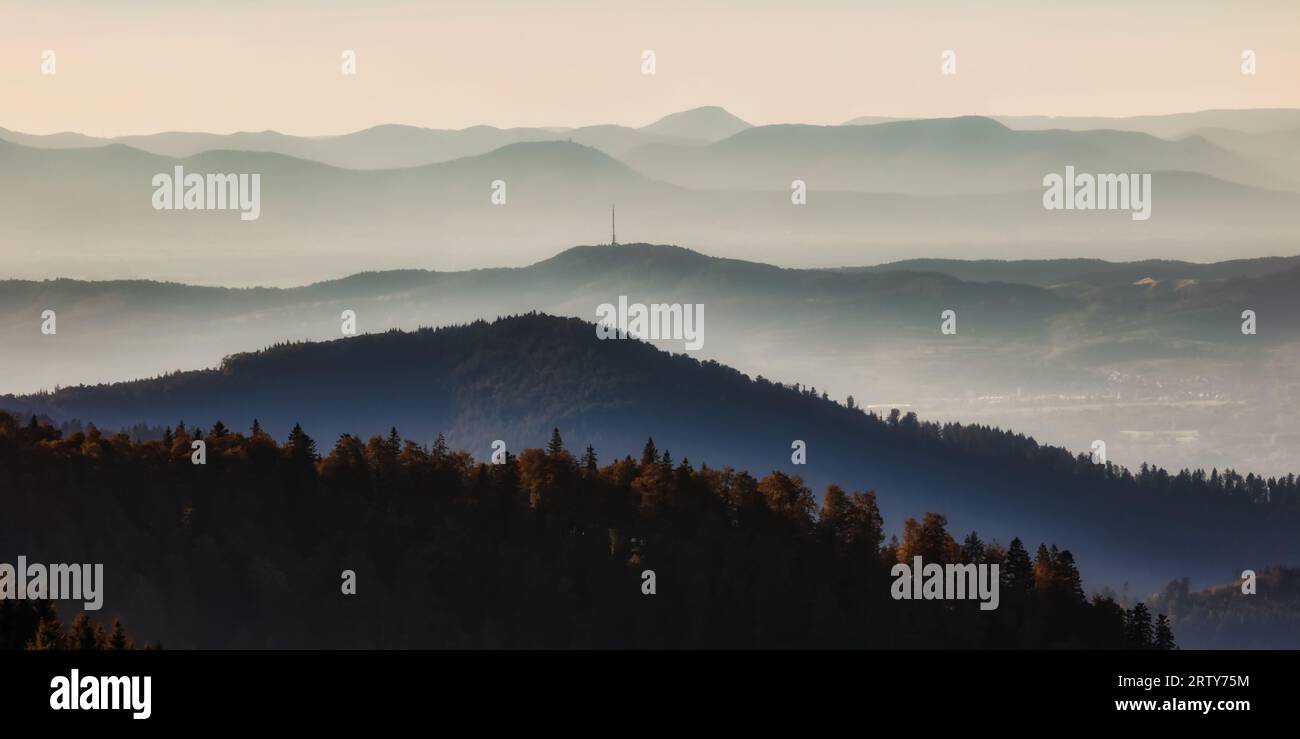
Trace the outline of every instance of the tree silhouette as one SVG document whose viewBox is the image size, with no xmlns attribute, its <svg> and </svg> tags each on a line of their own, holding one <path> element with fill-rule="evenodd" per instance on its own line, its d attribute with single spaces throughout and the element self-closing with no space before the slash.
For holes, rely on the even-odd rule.
<svg viewBox="0 0 1300 739">
<path fill-rule="evenodd" d="M 978 564 L 984 562 L 985 554 L 985 548 L 984 544 L 975 531 L 972 530 L 963 541 L 961 548 L 961 561 L 965 563 L 971 563 Z"/>
<path fill-rule="evenodd" d="M 1151 615 L 1144 603 L 1139 602 L 1126 613 L 1125 633 L 1127 641 L 1132 648 L 1139 649 L 1148 649 L 1153 646 L 1154 638 Z"/>
<path fill-rule="evenodd" d="M 318 455 L 315 442 L 303 430 L 300 424 L 295 424 L 288 438 L 285 449 L 291 459 L 306 462 L 314 462 L 318 459 Z"/>
<path fill-rule="evenodd" d="M 652 445 L 647 465 L 625 456 L 601 468 L 590 444 L 580 466 L 564 449 L 526 448 L 497 465 L 443 448 L 439 456 L 390 432 L 362 439 L 344 432 L 321 460 L 301 426 L 282 445 L 269 435 L 230 433 L 210 449 L 208 470 L 190 465 L 186 431 L 173 437 L 174 448 L 126 434 L 63 433 L 49 424 L 25 427 L 0 412 L 0 475 L 22 480 L 33 494 L 7 497 L 0 538 L 23 550 L 45 541 L 84 541 L 88 560 L 131 564 L 134 584 L 115 594 L 115 607 L 127 617 L 148 612 L 156 636 L 184 647 L 325 648 L 972 648 L 1126 648 L 1133 623 L 1112 600 L 1060 598 L 1061 590 L 1034 592 L 1032 566 L 1019 539 L 1004 553 L 984 546 L 985 556 L 1003 559 L 1021 596 L 1007 591 L 998 610 L 985 614 L 950 602 L 896 601 L 889 595 L 890 569 L 902 554 L 916 553 L 932 563 L 955 562 L 976 552 L 973 535 L 964 551 L 946 531 L 946 519 L 934 511 L 905 524 L 905 540 L 882 547 L 885 526 L 874 494 L 829 487 L 816 518 L 816 498 L 801 478 L 777 470 L 758 479 L 743 470 L 682 462 L 672 468 Z M 0 647 L 123 649 L 131 645 L 119 621 L 108 630 L 82 613 L 66 632 L 48 601 L 0 601 Z M 365 599 L 321 598 L 321 588 L 343 567 L 368 574 Z M 649 604 L 638 593 L 643 568 L 672 573 L 672 596 Z M 1076 571 L 1068 551 L 1047 547 L 1057 580 L 1070 584 Z M 239 598 L 222 589 L 193 588 L 194 581 L 217 581 L 239 571 Z M 112 521 L 114 537 L 95 534 L 102 521 Z"/>
<path fill-rule="evenodd" d="M 1168 618 L 1165 614 L 1159 614 L 1156 622 L 1154 644 L 1154 648 L 1160 650 L 1171 650 L 1176 649 L 1176 646 L 1170 622 Z"/>
<path fill-rule="evenodd" d="M 1013 538 L 1008 548 L 1006 558 L 1001 569 L 1002 585 L 1009 593 L 1023 596 L 1034 590 L 1034 569 L 1027 552 L 1019 538 Z"/>
<path fill-rule="evenodd" d="M 643 467 L 653 465 L 657 463 L 660 458 L 652 437 L 648 438 L 643 451 L 640 462 Z"/>
</svg>

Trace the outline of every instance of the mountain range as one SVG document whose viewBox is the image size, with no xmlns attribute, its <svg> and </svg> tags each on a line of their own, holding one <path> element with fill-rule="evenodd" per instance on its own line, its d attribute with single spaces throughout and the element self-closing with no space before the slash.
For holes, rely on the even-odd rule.
<svg viewBox="0 0 1300 739">
<path fill-rule="evenodd" d="M 6 277 L 148 278 L 224 285 L 299 284 L 363 270 L 426 266 L 449 269 L 528 264 L 572 244 L 605 240 L 612 205 L 618 205 L 618 230 L 629 242 L 690 243 L 715 254 L 801 266 L 830 266 L 908 258 L 921 251 L 932 257 L 1056 255 L 1126 258 L 1139 246 L 1146 255 L 1199 260 L 1293 252 L 1300 228 L 1293 217 L 1300 199 L 1282 175 L 1201 139 L 1167 143 L 1139 134 L 1012 131 L 989 119 L 953 119 L 834 128 L 757 126 L 712 144 L 653 144 L 633 150 L 621 161 L 596 148 L 564 140 L 513 143 L 479 154 L 422 166 L 375 170 L 345 169 L 276 153 L 218 150 L 177 159 L 117 144 L 94 148 L 40 149 L 0 141 L 0 218 L 7 224 L 0 251 Z M 1151 219 L 1135 222 L 1128 211 L 1048 211 L 1043 208 L 1042 178 L 1069 165 L 1123 171 L 1151 168 Z M 261 182 L 261 216 L 252 222 L 226 211 L 154 211 L 152 178 L 180 166 L 190 173 L 257 173 Z M 800 178 L 807 184 L 806 206 L 793 203 L 791 183 Z"/>
</svg>

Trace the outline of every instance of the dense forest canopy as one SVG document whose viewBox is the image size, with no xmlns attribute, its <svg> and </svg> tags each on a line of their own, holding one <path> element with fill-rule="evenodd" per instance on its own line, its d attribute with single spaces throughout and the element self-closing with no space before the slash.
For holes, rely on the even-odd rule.
<svg viewBox="0 0 1300 739">
<path fill-rule="evenodd" d="M 300 425 L 280 444 L 255 422 L 246 435 L 216 423 L 208 428 L 168 427 L 160 440 L 134 441 L 125 433 L 106 435 L 93 427 L 66 436 L 50 425 L 0 414 L 0 538 L 5 550 L 58 560 L 105 562 L 107 613 L 122 614 L 143 635 L 178 647 L 850 647 L 1172 648 L 1172 630 L 1140 604 L 1127 611 L 1106 596 L 1085 597 L 1081 576 L 1070 551 L 1042 544 L 1032 556 L 1017 538 L 1005 546 L 970 533 L 959 544 L 938 512 L 904 521 L 902 537 L 887 538 L 875 492 L 828 487 L 818 499 L 800 477 L 776 471 L 761 478 L 730 468 L 698 466 L 647 440 L 640 456 L 601 461 L 590 444 L 575 456 L 555 429 L 545 449 L 529 448 L 492 465 L 449 448 L 441 436 L 429 446 L 402 439 L 396 430 L 366 439 L 343 433 L 324 454 Z M 999 563 L 1001 607 L 985 612 L 972 601 L 898 601 L 890 598 L 890 565 L 918 556 L 936 562 Z M 27 621 L 31 637 L 6 633 L 6 646 L 27 645 L 44 626 Z M 356 594 L 345 594 L 339 584 L 345 570 L 355 574 Z M 645 571 L 655 572 L 655 594 L 642 592 Z M 194 464 L 194 441 L 204 442 L 205 464 Z"/>
</svg>

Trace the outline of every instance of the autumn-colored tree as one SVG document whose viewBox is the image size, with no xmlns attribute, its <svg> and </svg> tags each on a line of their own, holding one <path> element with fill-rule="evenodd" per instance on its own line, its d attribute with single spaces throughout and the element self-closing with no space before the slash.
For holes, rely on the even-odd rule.
<svg viewBox="0 0 1300 739">
<path fill-rule="evenodd" d="M 831 484 L 823 495 L 823 505 L 819 519 L 819 525 L 839 548 L 844 551 L 855 550 L 874 555 L 878 550 L 883 539 L 883 519 L 878 508 L 874 492 L 846 494 L 839 486 Z"/>
<path fill-rule="evenodd" d="M 1056 591 L 1059 587 L 1057 576 L 1056 559 L 1046 545 L 1040 543 L 1035 558 L 1033 568 L 1033 576 L 1036 590 L 1042 592 Z"/>
<path fill-rule="evenodd" d="M 114 618 L 108 638 L 108 643 L 107 648 L 116 651 L 122 651 L 128 649 L 128 643 L 124 628 L 119 618 Z"/>
<path fill-rule="evenodd" d="M 898 561 L 911 564 L 914 557 L 921 556 L 924 562 L 941 563 L 959 562 L 961 555 L 960 546 L 946 530 L 947 518 L 938 513 L 927 512 L 920 523 L 910 517 L 904 521 L 904 534 L 902 543 L 898 550 Z"/>
<path fill-rule="evenodd" d="M 769 509 L 778 516 L 793 523 L 802 528 L 811 525 L 816 508 L 815 496 L 799 476 L 792 476 L 780 471 L 774 471 L 759 482 L 758 489 Z"/>
</svg>

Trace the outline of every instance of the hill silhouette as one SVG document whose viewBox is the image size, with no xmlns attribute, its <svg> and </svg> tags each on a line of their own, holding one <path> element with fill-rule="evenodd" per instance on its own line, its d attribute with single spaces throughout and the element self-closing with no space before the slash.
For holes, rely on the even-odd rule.
<svg viewBox="0 0 1300 739">
<path fill-rule="evenodd" d="M 787 388 L 721 365 L 663 352 L 639 341 L 599 341 L 590 322 L 530 314 L 487 323 L 409 333 L 391 332 L 328 342 L 292 344 L 230 357 L 220 368 L 113 385 L 65 388 L 52 394 L 0 399 L 0 406 L 59 419 L 77 418 L 110 429 L 143 423 L 158 427 L 178 422 L 244 427 L 256 417 L 268 431 L 280 436 L 298 422 L 325 440 L 343 433 L 368 435 L 396 425 L 412 438 L 429 439 L 441 431 L 456 446 L 484 456 L 498 438 L 514 449 L 554 427 L 611 455 L 634 454 L 649 434 L 665 449 L 688 449 L 693 462 L 796 472 L 817 486 L 832 482 L 877 490 L 887 519 L 922 509 L 944 511 L 957 527 L 1007 539 L 1012 535 L 1074 543 L 1076 557 L 1100 584 L 1155 588 L 1175 577 L 1219 578 L 1248 562 L 1290 563 L 1297 559 L 1295 478 L 1275 480 L 1216 473 L 1214 477 L 1144 468 L 1139 474 L 1099 465 L 1016 434 L 976 426 L 922 424 L 913 415 L 876 416 L 832 401 L 807 388 Z M 808 465 L 792 465 L 790 449 L 796 439 L 807 443 Z"/>
<path fill-rule="evenodd" d="M 1074 450 L 1107 439 L 1112 458 L 1132 466 L 1148 461 L 1168 467 L 1237 467 L 1271 475 L 1290 473 L 1300 441 L 1277 410 L 1291 397 L 1288 363 L 1300 338 L 1300 306 L 1294 286 L 1300 281 L 1294 259 L 1241 260 L 1212 264 L 1165 261 L 1112 263 L 1095 260 L 986 262 L 923 260 L 858 269 L 787 269 L 751 261 L 713 257 L 677 246 L 574 247 L 525 268 L 437 272 L 418 270 L 368 272 L 294 288 L 213 288 L 144 281 L 0 281 L 1 393 L 24 393 L 58 386 L 132 379 L 182 369 L 213 367 L 226 355 L 281 342 L 337 338 L 342 311 L 355 310 L 362 333 L 450 325 L 534 310 L 592 320 L 596 306 L 624 295 L 651 302 L 707 303 L 709 335 L 698 356 L 783 381 L 815 385 L 839 399 L 852 395 L 886 413 L 892 404 L 936 418 L 1009 426 Z M 44 310 L 57 309 L 60 334 L 51 338 L 31 329 Z M 1261 317 L 1259 335 L 1241 335 L 1241 312 L 1249 307 Z M 959 317 L 957 335 L 939 333 L 940 315 L 951 308 Z"/>
</svg>

